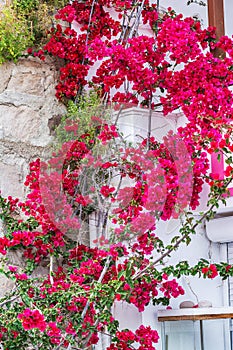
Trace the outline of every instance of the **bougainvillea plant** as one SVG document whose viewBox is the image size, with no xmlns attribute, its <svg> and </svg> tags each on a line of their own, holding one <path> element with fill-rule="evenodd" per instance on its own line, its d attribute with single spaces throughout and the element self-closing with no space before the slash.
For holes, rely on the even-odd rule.
<svg viewBox="0 0 233 350">
<path fill-rule="evenodd" d="M 46 164 L 38 159 L 30 164 L 30 172 L 25 181 L 28 192 L 26 201 L 0 197 L 4 236 L 0 238 L 0 251 L 3 257 L 1 272 L 14 281 L 14 289 L 0 300 L 0 340 L 5 349 L 86 349 L 97 343 L 102 333 L 110 339 L 107 350 L 124 349 L 155 349 L 159 338 L 157 331 L 142 325 L 134 332 L 128 329 L 119 329 L 118 320 L 114 318 L 113 305 L 117 300 L 132 304 L 142 313 L 149 303 L 169 305 L 170 300 L 185 293 L 176 278 L 182 275 L 196 275 L 211 278 L 233 276 L 233 267 L 225 263 L 212 264 L 202 259 L 193 267 L 184 260 L 173 267 L 162 264 L 181 244 L 189 244 L 199 223 L 211 218 L 219 203 L 225 201 L 232 178 L 233 169 L 231 153 L 233 149 L 232 124 L 233 42 L 225 36 L 216 42 L 214 28 L 202 29 L 197 19 L 183 18 L 170 9 L 163 15 L 159 14 L 155 5 L 150 5 L 148 1 L 99 0 L 95 1 L 74 1 L 59 11 L 57 18 L 71 25 L 66 26 L 58 25 L 52 29 L 49 42 L 35 55 L 44 60 L 47 53 L 63 60 L 56 96 L 61 99 L 71 99 L 78 104 L 85 88 L 90 87 L 97 93 L 103 105 L 91 115 L 85 126 L 75 114 L 66 120 L 67 139 Z M 148 112 L 148 135 L 137 144 L 128 144 L 118 128 L 117 117 L 112 120 L 109 106 L 116 109 L 115 116 L 132 104 L 146 108 Z M 170 132 L 160 142 L 151 134 L 151 114 L 159 107 L 165 115 L 179 109 L 186 117 L 186 124 L 174 133 Z M 166 245 L 158 235 L 157 224 L 161 220 L 181 217 L 182 221 L 179 233 Z M 208 157 L 214 153 L 224 155 L 226 164 L 224 179 L 211 172 Z M 210 187 L 208 209 L 196 221 L 191 211 L 197 208 L 204 182 Z M 10 263 L 11 256 L 18 253 L 22 254 L 21 266 Z M 227 54 L 217 59 L 212 51 L 217 47 Z M 96 240 L 84 245 L 84 236 L 89 239 L 94 229 Z M 139 34 L 142 26 L 150 28 L 150 36 Z M 38 268 L 43 268 L 44 273 L 38 274 Z"/>
</svg>

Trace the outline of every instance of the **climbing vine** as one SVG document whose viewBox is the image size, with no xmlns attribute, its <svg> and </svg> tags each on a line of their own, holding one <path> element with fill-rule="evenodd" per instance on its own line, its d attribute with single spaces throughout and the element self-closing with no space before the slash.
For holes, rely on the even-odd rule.
<svg viewBox="0 0 233 350">
<path fill-rule="evenodd" d="M 106 350 L 154 349 L 159 339 L 157 330 L 141 325 L 137 330 L 121 329 L 112 308 L 119 301 L 134 305 L 140 313 L 150 304 L 167 306 L 174 299 L 186 293 L 177 278 L 189 275 L 212 279 L 218 276 L 224 279 L 233 275 L 233 267 L 225 263 L 216 264 L 202 258 L 194 267 L 184 260 L 173 266 L 165 263 L 180 246 L 190 244 L 199 224 L 211 219 L 220 203 L 225 203 L 233 172 L 232 87 L 233 45 L 231 38 L 223 37 L 217 43 L 214 28 L 202 29 L 198 20 L 177 14 L 170 8 L 163 14 L 159 14 L 155 5 L 150 5 L 149 1 L 72 1 L 58 11 L 56 19 L 69 23 L 63 27 L 59 23 L 51 28 L 48 42 L 34 55 L 43 59 L 48 55 L 61 59 L 60 77 L 56 90 L 57 98 L 68 101 L 68 113 L 57 130 L 58 146 L 47 163 L 37 159 L 30 164 L 30 171 L 25 182 L 28 192 L 25 200 L 0 197 L 0 204 L 4 235 L 0 237 L 1 273 L 14 282 L 14 287 L 0 302 L 0 339 L 5 349 L 26 349 L 30 346 L 36 349 L 85 349 L 97 343 L 102 333 L 110 340 Z M 134 144 L 128 142 L 118 127 L 119 113 L 132 106 L 141 107 L 148 112 L 148 134 Z M 186 118 L 186 124 L 159 140 L 152 134 L 151 115 L 159 108 L 165 116 L 179 109 Z M 164 242 L 157 223 L 179 217 L 181 222 L 178 232 L 169 242 Z M 225 158 L 224 178 L 210 170 L 209 156 L 216 153 Z M 204 183 L 209 187 L 208 209 L 197 218 L 192 214 L 199 204 Z M 23 260 L 20 266 L 10 262 L 11 255 L 20 251 Z M 212 52 L 215 47 L 227 52 L 225 57 L 215 58 Z M 150 35 L 141 35 L 140 23 L 150 28 Z M 90 244 L 84 244 L 82 235 L 86 231 Z M 42 267 L 44 272 L 39 277 L 38 269 Z M 95 240 L 90 239 L 94 229 Z"/>
</svg>

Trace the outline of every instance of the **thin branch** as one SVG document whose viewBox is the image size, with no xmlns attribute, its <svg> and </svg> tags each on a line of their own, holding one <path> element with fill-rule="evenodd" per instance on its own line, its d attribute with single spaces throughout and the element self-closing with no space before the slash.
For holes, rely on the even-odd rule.
<svg viewBox="0 0 233 350">
<path fill-rule="evenodd" d="M 134 28 L 132 28 L 132 30 L 129 36 L 129 40 L 132 36 L 133 38 L 134 32 L 135 34 L 138 33 L 139 26 L 141 17 L 141 15 L 145 1 L 146 0 L 143 0 L 139 9 L 137 7 L 137 14 L 136 19 L 134 24 Z"/>
<path fill-rule="evenodd" d="M 127 25 L 125 25 L 120 37 L 119 42 L 120 40 L 120 44 L 124 44 L 123 43 L 126 38 L 127 30 L 131 29 L 130 28 L 130 22 L 133 17 L 135 10 L 135 8 L 132 9 L 134 10 L 132 10 L 130 15 L 128 17 L 128 21 Z"/>
<path fill-rule="evenodd" d="M 97 282 L 97 283 L 101 283 L 106 273 L 110 263 L 111 259 L 112 258 L 108 256 L 107 261 L 106 259 L 105 265 Z M 90 305 L 90 303 L 88 300 L 87 303 L 81 315 L 81 317 L 83 320 L 87 312 Z M 67 349 L 67 350 L 71 350 L 72 348 L 71 344 L 70 343 Z"/>
<path fill-rule="evenodd" d="M 89 341 L 93 333 L 93 332 L 90 331 L 86 339 L 85 338 L 85 342 L 82 344 L 82 348 L 85 348 Z M 95 328 L 98 324 L 99 322 L 98 318 L 95 322 L 94 326 Z"/>
<path fill-rule="evenodd" d="M 50 263 L 49 276 L 50 282 L 52 286 L 54 284 L 53 273 L 53 256 L 51 253 L 50 258 Z"/>
<path fill-rule="evenodd" d="M 106 273 L 109 266 L 111 259 L 109 255 L 106 261 L 105 265 L 97 282 L 97 283 L 101 283 Z M 83 320 L 89 307 L 90 306 L 90 302 L 88 301 L 81 315 L 81 316 Z"/>
<path fill-rule="evenodd" d="M 125 105 L 121 104 L 118 112 L 115 120 L 114 125 L 117 125 L 117 123 L 119 119 L 121 113 L 123 109 L 123 106 Z"/>
<path fill-rule="evenodd" d="M 136 18 L 134 23 L 131 29 L 129 34 L 128 39 L 132 38 L 135 32 L 138 28 L 140 21 L 141 14 L 142 12 L 145 1 L 146 0 L 143 0 L 139 9 L 137 7 L 138 12 L 136 16 Z"/>
<path fill-rule="evenodd" d="M 147 142 L 147 148 L 149 151 L 150 145 L 151 129 L 152 123 L 152 105 L 151 107 L 152 101 L 152 94 L 151 94 L 149 102 L 149 110 L 148 123 L 148 127 Z"/>
<path fill-rule="evenodd" d="M 88 44 L 89 35 L 90 31 L 91 20 L 93 15 L 95 3 L 95 0 L 93 0 L 91 7 L 91 9 L 89 19 L 87 33 L 85 44 L 86 48 Z"/>
<path fill-rule="evenodd" d="M 83 343 L 83 347 L 85 347 L 89 341 L 92 335 L 92 333 L 90 332 L 86 340 L 85 339 L 85 343 Z M 101 334 L 107 336 L 111 338 L 112 336 L 112 335 L 106 332 L 102 331 L 95 330 L 98 331 L 96 332 Z M 130 345 L 129 345 L 131 349 L 136 350 L 136 349 L 132 344 Z M 94 325 L 94 327 L 96 327 L 99 321 L 98 319 L 97 319 Z"/>
<path fill-rule="evenodd" d="M 0 303 L 0 307 L 1 307 L 6 304 L 12 302 L 20 297 L 20 295 L 16 295 L 18 296 L 15 296 L 9 299 L 4 301 L 5 302 Z"/>
<path fill-rule="evenodd" d="M 154 261 L 152 262 L 143 269 L 134 275 L 133 278 L 134 280 L 141 276 L 151 268 L 161 261 L 166 257 L 170 255 L 170 253 L 174 250 L 187 238 L 189 233 L 185 232 L 176 242 L 174 245 L 165 252 L 158 258 Z M 199 224 L 201 222 L 205 219 L 206 219 L 209 213 L 215 208 L 216 204 L 214 202 L 209 209 L 209 210 L 205 212 L 202 216 L 190 229 L 190 231 L 195 231 L 196 228 Z M 222 194 L 219 194 L 216 199 L 217 201 L 221 198 Z M 230 179 L 226 185 L 226 187 L 231 183 L 232 179 Z"/>
<path fill-rule="evenodd" d="M 195 296 L 197 303 L 198 305 L 199 301 L 198 296 L 194 291 L 188 278 L 185 279 L 188 286 L 193 295 Z"/>
</svg>

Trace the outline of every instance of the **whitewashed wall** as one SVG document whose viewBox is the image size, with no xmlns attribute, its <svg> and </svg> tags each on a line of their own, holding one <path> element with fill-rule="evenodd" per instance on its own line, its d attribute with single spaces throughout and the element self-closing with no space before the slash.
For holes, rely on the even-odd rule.
<svg viewBox="0 0 233 350">
<path fill-rule="evenodd" d="M 189 300 L 194 302 L 194 304 L 207 300 L 215 307 L 225 306 L 229 304 L 228 297 L 228 287 L 227 282 L 222 282 L 219 277 L 213 280 L 205 279 L 200 279 L 197 277 L 190 277 L 186 278 L 181 278 L 180 282 L 185 291 L 185 295 L 171 301 L 172 308 L 177 309 L 182 301 Z M 207 237 L 204 225 L 197 227 L 196 235 L 193 235 L 191 244 L 187 247 L 184 243 L 175 253 L 172 253 L 172 257 L 166 260 L 166 264 L 170 264 L 174 265 L 183 260 L 188 260 L 191 265 L 195 265 L 201 257 L 212 262 L 218 262 L 226 260 L 226 245 L 211 242 Z M 125 328 L 136 329 L 140 323 L 151 326 L 156 329 L 160 329 L 160 325 L 157 321 L 157 309 L 162 307 L 148 306 L 144 313 L 140 314 L 136 312 L 135 308 L 121 303 L 117 302 L 115 306 L 115 316 L 120 322 L 120 327 Z M 121 116 L 119 125 L 121 129 L 130 141 L 136 142 L 138 133 L 146 136 L 148 115 L 145 110 L 133 108 L 130 110 L 123 111 Z M 154 113 L 152 117 L 152 133 L 158 140 L 162 140 L 162 137 L 166 135 L 169 130 L 175 131 L 177 127 L 183 120 L 181 115 L 173 115 L 165 119 L 161 113 Z M 209 348 L 218 341 L 221 344 L 225 344 L 223 349 L 219 347 L 217 350 L 229 350 L 230 342 L 229 322 L 224 322 L 225 333 L 218 323 L 214 333 L 206 339 Z M 174 235 L 178 235 L 180 226 L 179 220 L 171 220 L 167 222 L 160 222 L 157 226 L 157 234 L 168 244 Z M 210 329 L 215 325 L 211 323 L 207 325 L 206 330 L 210 335 Z M 205 206 L 206 194 L 203 194 L 202 208 Z M 156 349 L 161 350 L 161 341 Z M 176 348 L 174 343 L 174 350 L 183 350 L 179 348 Z M 95 349 L 104 349 L 102 346 Z M 198 220 L 198 211 L 196 214 Z"/>
<path fill-rule="evenodd" d="M 171 6 L 177 13 L 181 13 L 185 16 L 194 16 L 198 15 L 198 18 L 200 18 L 205 28 L 208 24 L 208 11 L 207 6 L 201 6 L 197 4 L 194 3 L 187 6 L 187 0 L 160 0 L 159 2 L 161 7 L 167 8 L 167 7 Z M 233 20 L 232 22 L 233 14 L 233 4 L 232 0 L 224 0 L 225 25 L 225 31 L 226 35 L 231 36 L 233 35 Z M 207 4 L 207 0 L 203 1 Z"/>
<path fill-rule="evenodd" d="M 174 309 L 179 308 L 179 304 L 185 300 L 190 300 L 196 303 L 206 300 L 210 301 L 214 307 L 226 306 L 229 305 L 228 288 L 228 281 L 223 281 L 219 278 L 212 280 L 206 279 L 204 280 L 197 277 L 190 277 L 188 278 L 182 278 L 180 282 L 185 291 L 185 295 L 177 299 L 172 301 L 171 305 Z M 207 238 L 205 226 L 202 226 L 197 228 L 197 233 L 193 237 L 191 244 L 187 248 L 184 244 L 173 254 L 171 259 L 167 260 L 167 264 L 175 264 L 180 261 L 184 260 L 188 260 L 191 265 L 196 263 L 201 257 L 213 262 L 227 261 L 227 245 L 216 242 L 212 242 Z M 207 323 L 205 329 L 207 349 L 230 350 L 230 335 L 229 320 L 223 322 Z M 150 325 L 160 330 L 160 325 L 157 321 L 157 308 L 153 306 L 148 306 L 143 314 L 136 316 L 133 310 L 133 318 L 136 321 L 132 326 L 132 314 L 128 308 L 121 309 L 117 304 L 116 311 L 116 315 L 121 322 L 122 328 L 127 328 L 127 325 L 134 328 L 141 322 L 145 325 Z M 186 7 L 186 0 L 176 1 L 178 0 L 161 0 L 160 5 L 166 9 L 169 5 L 178 12 L 182 13 L 186 16 L 194 16 L 198 15 L 202 22 L 204 27 L 208 24 L 207 7 L 201 7 L 195 4 Z M 167 241 L 179 231 L 179 223 L 172 221 L 158 224 L 158 236 L 162 237 Z M 233 13 L 233 5 L 232 0 L 225 0 L 225 9 L 226 19 L 225 17 L 226 33 L 231 36 L 233 32 L 233 23 L 232 19 Z M 132 131 L 132 126 L 127 128 L 130 118 L 127 118 L 123 128 L 127 135 Z M 185 347 L 181 349 L 176 343 L 172 350 L 183 350 Z M 135 131 L 141 128 L 136 117 L 137 122 L 135 126 Z M 228 207 L 232 208 L 232 198 L 228 202 Z M 202 206 L 205 206 L 204 200 L 206 199 L 206 195 L 203 196 Z M 161 349 L 161 341 L 156 349 Z M 221 232 L 216 231 L 219 235 L 221 242 Z M 233 225 L 231 219 L 229 225 Z M 222 227 L 223 232 L 225 227 Z"/>
</svg>

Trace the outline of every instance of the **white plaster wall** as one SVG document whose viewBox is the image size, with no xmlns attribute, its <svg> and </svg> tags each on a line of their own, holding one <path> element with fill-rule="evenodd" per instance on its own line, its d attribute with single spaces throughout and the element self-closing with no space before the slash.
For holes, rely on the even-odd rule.
<svg viewBox="0 0 233 350">
<path fill-rule="evenodd" d="M 211 302 L 214 307 L 229 305 L 227 293 L 228 291 L 227 282 L 222 282 L 220 278 L 215 278 L 214 280 L 206 279 L 201 279 L 197 277 L 182 277 L 179 281 L 185 291 L 185 295 L 171 301 L 172 308 L 177 309 L 182 301 L 191 300 L 196 304 L 201 301 L 207 300 Z M 179 261 L 188 260 L 191 266 L 196 264 L 201 257 L 211 262 L 218 262 L 226 260 L 226 245 L 210 242 L 206 235 L 205 227 L 202 225 L 197 227 L 196 234 L 193 235 L 191 244 L 187 246 L 183 243 L 177 251 L 171 254 L 171 258 L 167 258 L 164 262 L 168 265 L 176 265 Z M 133 329 L 137 328 L 140 322 L 145 325 L 150 325 L 151 327 L 160 331 L 161 326 L 157 321 L 157 309 L 162 307 L 148 306 L 142 314 L 135 312 L 135 308 L 118 303 L 115 307 L 115 316 L 120 322 L 120 328 L 126 328 Z M 141 134 L 146 137 L 148 121 L 148 113 L 144 110 L 133 108 L 130 110 L 123 111 L 119 121 L 120 128 L 129 141 L 134 142 L 138 140 L 136 135 Z M 222 350 L 229 350 L 230 335 L 228 321 L 221 323 L 212 323 L 210 322 L 205 324 L 206 340 L 207 349 L 213 349 L 213 344 L 225 344 L 223 349 L 220 345 L 215 349 Z M 152 117 L 152 133 L 160 142 L 170 129 L 176 131 L 177 126 L 183 123 L 184 119 L 179 115 L 164 118 L 161 113 L 154 113 Z M 159 237 L 168 245 L 172 237 L 179 234 L 180 222 L 173 219 L 166 222 L 160 221 L 157 225 L 157 233 Z M 200 210 L 206 207 L 207 196 L 205 190 Z M 177 343 L 172 350 L 182 350 Z M 161 350 L 161 341 L 155 349 Z M 198 212 L 196 212 L 196 219 L 198 219 Z M 214 332 L 211 331 L 213 327 Z"/>
<path fill-rule="evenodd" d="M 182 277 L 179 281 L 185 291 L 185 295 L 171 301 L 171 308 L 178 309 L 181 302 L 187 300 L 191 300 L 196 304 L 201 301 L 207 300 L 211 302 L 214 307 L 218 307 L 228 305 L 228 302 L 225 293 L 227 289 L 225 283 L 220 278 L 210 279 L 201 279 L 197 277 Z M 224 246 L 217 243 L 212 243 L 206 238 L 204 227 L 199 227 L 195 236 L 193 236 L 191 244 L 187 247 L 184 243 L 175 253 L 172 253 L 172 257 L 166 260 L 166 264 L 170 264 L 174 265 L 183 260 L 188 260 L 191 266 L 197 263 L 200 258 L 204 258 L 212 262 L 220 262 L 223 258 Z M 157 306 L 149 305 L 142 314 L 136 312 L 135 308 L 121 303 L 116 303 L 114 316 L 120 321 L 120 328 L 136 329 L 140 323 L 146 326 L 150 325 L 154 329 L 158 330 L 161 337 L 161 325 L 157 320 L 157 310 L 165 307 L 161 306 Z M 218 322 L 209 322 L 205 323 L 205 339 L 207 348 L 204 350 L 210 350 L 214 349 L 223 350 L 230 350 L 230 338 L 229 325 L 228 321 L 224 322 Z M 167 234 L 169 222 L 161 222 L 157 225 L 158 229 L 157 232 L 158 236 L 168 243 L 173 236 L 178 233 L 179 226 L 171 234 Z M 187 350 L 185 347 L 181 349 L 178 342 L 171 350 Z M 161 340 L 155 349 L 162 350 Z M 193 350 L 190 343 L 189 350 Z M 181 326 L 174 323 L 173 326 Z M 183 346 L 187 345 L 184 340 Z M 192 290 L 190 289 L 189 285 L 191 286 Z M 192 289 L 196 295 L 193 294 Z"/>
<path fill-rule="evenodd" d="M 192 300 L 195 304 L 199 301 L 208 300 L 216 307 L 228 305 L 228 290 L 227 281 L 223 282 L 219 277 L 213 280 L 207 279 L 200 279 L 196 277 L 183 278 L 179 281 L 185 290 L 185 295 L 171 301 L 171 305 L 174 309 L 179 308 L 179 304 L 185 300 Z M 200 258 L 204 258 L 212 262 L 219 262 L 226 259 L 226 245 L 218 243 L 211 243 L 206 236 L 205 228 L 203 226 L 198 228 L 196 235 L 193 236 L 191 244 L 187 247 L 183 245 L 177 250 L 167 262 L 169 264 L 175 264 L 180 261 L 184 260 L 188 260 L 191 265 L 197 263 Z M 142 314 L 135 314 L 135 310 L 131 311 L 129 307 L 118 306 L 115 316 L 119 318 L 121 327 L 135 329 L 140 321 L 145 325 L 150 325 L 161 332 L 161 326 L 157 321 L 157 307 L 150 305 L 146 309 Z M 230 350 L 230 340 L 229 321 L 222 322 L 207 322 L 205 325 L 206 342 L 207 350 L 213 349 L 226 350 Z M 176 1 L 178 0 L 161 0 L 160 5 L 165 8 L 169 6 L 182 13 L 186 16 L 197 16 L 201 19 L 203 27 L 208 26 L 208 20 L 207 7 L 202 7 L 195 4 L 186 7 L 186 0 Z M 134 118 L 134 124 L 131 117 L 127 115 L 127 118 L 120 119 L 121 130 L 127 135 L 127 139 L 131 141 L 136 141 L 137 137 L 134 135 L 139 134 L 139 129 L 144 135 L 146 134 L 147 124 L 144 119 Z M 169 222 L 161 222 L 158 226 L 158 236 L 162 237 L 168 242 L 179 230 L 178 224 Z M 232 28 L 233 26 L 231 14 L 232 0 L 225 1 L 226 21 L 226 31 L 228 35 L 233 32 Z M 178 344 L 171 350 L 186 350 L 187 346 L 184 341 L 183 346 L 185 347 L 181 349 Z M 158 129 L 161 126 L 157 117 L 154 127 L 155 131 L 157 122 Z M 161 341 L 155 349 L 161 350 Z M 232 207 L 232 199 L 230 199 L 228 205 Z M 205 203 L 203 201 L 200 206 L 205 207 Z M 198 300 L 191 290 L 189 285 L 197 296 Z M 202 195 L 206 200 L 206 192 Z M 172 231 L 171 227 L 176 228 Z M 172 129 L 174 130 L 174 123 Z"/>
<path fill-rule="evenodd" d="M 208 9 L 206 5 L 205 7 L 194 3 L 187 6 L 187 0 L 160 0 L 160 6 L 166 8 L 170 6 L 171 7 L 178 13 L 181 13 L 185 15 L 183 16 L 193 16 L 198 15 L 198 16 L 202 21 L 203 26 L 206 27 L 208 24 Z M 225 25 L 225 31 L 226 35 L 231 36 L 233 35 L 233 4 L 232 0 L 224 0 Z M 207 0 L 204 0 L 205 3 L 207 3 Z"/>
<path fill-rule="evenodd" d="M 226 35 L 231 36 L 233 35 L 233 4 L 232 0 L 224 0 L 225 19 L 225 29 Z"/>
<path fill-rule="evenodd" d="M 173 9 L 178 13 L 182 13 L 185 17 L 190 17 L 198 15 L 198 17 L 202 22 L 203 26 L 206 27 L 208 22 L 208 15 L 207 6 L 202 6 L 195 4 L 194 3 L 187 6 L 187 0 L 160 0 L 159 2 L 161 7 L 165 8 L 166 10 L 169 6 Z M 204 1 L 207 2 L 207 0 Z"/>
<path fill-rule="evenodd" d="M 222 282 L 219 277 L 212 280 L 195 277 L 183 278 L 179 280 L 185 291 L 185 295 L 173 300 L 170 305 L 174 308 L 178 308 L 180 303 L 185 300 L 191 300 L 195 303 L 204 300 L 209 300 L 214 307 L 228 305 L 228 289 L 227 282 Z M 167 261 L 168 264 L 175 264 L 183 260 L 188 260 L 191 265 L 197 263 L 200 258 L 204 258 L 212 262 L 219 262 L 226 259 L 226 245 L 218 243 L 211 243 L 206 236 L 205 228 L 202 226 L 197 228 L 197 233 L 193 236 L 191 244 L 188 246 L 182 245 Z M 140 322 L 145 325 L 149 325 L 160 331 L 160 325 L 157 321 L 157 307 L 150 305 L 146 309 L 141 315 L 135 311 L 135 308 L 118 303 L 116 303 L 114 310 L 115 317 L 119 319 L 121 328 L 128 328 L 133 329 L 137 328 Z M 204 329 L 206 336 L 206 350 L 230 350 L 229 325 L 228 321 L 223 322 L 207 322 Z M 186 6 L 187 0 L 160 0 L 160 6 L 166 8 L 170 6 L 175 9 L 178 13 L 182 13 L 186 16 L 198 16 L 202 22 L 203 27 L 208 26 L 208 19 L 207 8 L 193 4 Z M 139 133 L 146 134 L 147 127 L 147 123 L 144 118 L 127 115 L 119 120 L 121 129 L 127 137 L 128 140 L 135 142 Z M 171 222 L 161 222 L 158 226 L 158 235 L 168 242 L 179 230 L 179 223 Z M 226 30 L 226 34 L 231 35 L 233 32 L 233 23 L 232 19 L 233 13 L 232 6 L 233 8 L 232 0 L 225 0 L 225 12 L 226 16 L 225 20 Z M 174 344 L 173 350 L 191 349 L 191 345 L 189 346 L 184 341 L 182 349 L 177 345 Z M 156 119 L 154 129 L 156 131 L 156 121 L 159 129 L 159 118 Z M 161 350 L 161 341 L 155 349 Z M 205 203 L 202 202 L 200 206 L 205 207 Z M 198 298 L 194 295 L 189 286 L 190 286 Z M 228 205 L 232 206 L 231 198 Z M 206 200 L 206 193 L 202 195 Z"/>
</svg>

